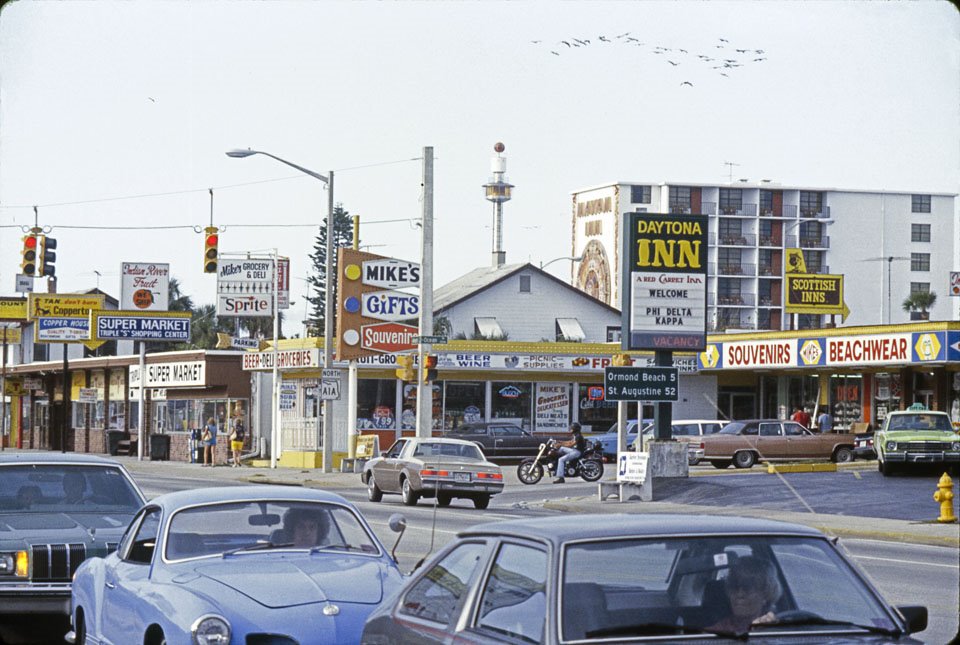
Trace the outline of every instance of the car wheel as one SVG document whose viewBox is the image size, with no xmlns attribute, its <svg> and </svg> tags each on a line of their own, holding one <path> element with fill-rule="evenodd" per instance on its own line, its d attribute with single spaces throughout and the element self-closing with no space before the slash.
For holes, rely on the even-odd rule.
<svg viewBox="0 0 960 645">
<path fill-rule="evenodd" d="M 894 474 L 894 466 L 885 461 L 880 460 L 882 461 L 878 461 L 878 468 L 881 473 L 885 476 L 890 476 Z"/>
<path fill-rule="evenodd" d="M 372 472 L 368 475 L 367 484 L 368 500 L 372 502 L 380 502 L 382 499 L 383 493 L 376 483 Z"/>
<path fill-rule="evenodd" d="M 490 495 L 479 495 L 473 498 L 473 502 L 476 509 L 481 510 L 488 508 L 490 501 Z"/>
<path fill-rule="evenodd" d="M 438 494 L 436 501 L 438 506 L 443 507 L 448 507 L 451 503 L 452 497 L 448 494 L 440 493 L 442 494 Z"/>
<path fill-rule="evenodd" d="M 750 451 L 740 451 L 734 454 L 734 465 L 738 468 L 744 469 L 751 468 L 757 460 L 754 453 Z"/>
<path fill-rule="evenodd" d="M 76 612 L 75 623 L 75 645 L 85 645 L 86 639 L 85 617 L 82 609 L 78 608 Z"/>
<path fill-rule="evenodd" d="M 844 447 L 840 447 L 835 450 L 833 457 L 833 461 L 836 463 L 851 463 L 854 459 L 854 455 L 851 449 Z"/>
<path fill-rule="evenodd" d="M 152 625 L 144 636 L 144 641 L 145 645 L 166 645 L 167 643 L 163 631 L 156 625 Z"/>
<path fill-rule="evenodd" d="M 689 465 L 694 466 L 698 465 L 701 461 L 699 458 L 693 458 L 688 460 Z"/>
<path fill-rule="evenodd" d="M 414 491 L 409 479 L 410 478 L 404 478 L 401 484 L 401 495 L 403 504 L 409 506 L 415 506 L 418 502 L 419 498 L 419 494 Z"/>
<path fill-rule="evenodd" d="M 727 469 L 731 464 L 731 460 L 709 460 L 712 466 L 718 469 Z"/>
</svg>

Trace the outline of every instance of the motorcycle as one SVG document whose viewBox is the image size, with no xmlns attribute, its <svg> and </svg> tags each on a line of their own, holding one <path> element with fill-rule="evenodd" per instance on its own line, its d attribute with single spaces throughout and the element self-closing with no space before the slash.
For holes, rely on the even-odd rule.
<svg viewBox="0 0 960 645">
<path fill-rule="evenodd" d="M 524 458 L 518 466 L 517 473 L 519 480 L 523 483 L 529 485 L 538 483 L 543 477 L 545 472 L 554 477 L 560 455 L 559 448 L 556 441 L 551 439 L 541 444 L 537 456 Z M 598 481 L 603 475 L 604 470 L 602 448 L 601 441 L 588 441 L 585 449 L 579 458 L 566 462 L 566 472 L 561 476 L 566 477 L 579 477 L 588 482 Z"/>
</svg>

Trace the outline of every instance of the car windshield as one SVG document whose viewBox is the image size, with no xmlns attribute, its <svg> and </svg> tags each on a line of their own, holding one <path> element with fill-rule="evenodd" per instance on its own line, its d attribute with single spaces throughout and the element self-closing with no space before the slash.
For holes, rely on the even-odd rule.
<svg viewBox="0 0 960 645">
<path fill-rule="evenodd" d="M 778 620 L 782 629 L 815 631 L 827 623 L 860 625 L 867 631 L 894 631 L 898 627 L 883 605 L 827 540 L 816 538 L 769 536 L 697 537 L 667 539 L 622 539 L 579 542 L 567 546 L 563 552 L 559 610 L 563 640 L 606 637 L 675 634 L 679 625 L 693 633 L 700 631 L 735 633 L 776 630 Z M 770 612 L 770 622 L 763 625 L 753 625 L 754 620 Z"/>
<path fill-rule="evenodd" d="M 739 434 L 746 424 L 742 422 L 731 422 L 723 427 L 719 432 L 719 434 Z"/>
<path fill-rule="evenodd" d="M 380 550 L 375 539 L 352 510 L 338 504 L 296 501 L 224 502 L 193 507 L 178 511 L 170 519 L 164 554 L 167 561 L 226 554 L 237 554 L 274 548 L 310 550 L 314 552 L 331 551 L 379 554 Z"/>
<path fill-rule="evenodd" d="M 133 515 L 142 505 L 142 498 L 132 483 L 119 468 L 114 466 L 46 464 L 18 464 L 0 467 L 0 513 L 50 513 L 77 512 L 105 514 L 123 513 Z"/>
<path fill-rule="evenodd" d="M 911 430 L 930 431 L 928 430 L 951 432 L 953 431 L 952 425 L 948 416 L 944 414 L 937 415 L 929 414 L 904 414 L 900 415 L 891 415 L 887 430 Z"/>
<path fill-rule="evenodd" d="M 466 443 L 462 444 L 456 443 L 426 442 L 417 445 L 412 456 L 419 457 L 440 457 L 445 456 L 461 458 L 472 460 L 483 461 L 484 457 L 480 450 L 473 443 Z"/>
</svg>

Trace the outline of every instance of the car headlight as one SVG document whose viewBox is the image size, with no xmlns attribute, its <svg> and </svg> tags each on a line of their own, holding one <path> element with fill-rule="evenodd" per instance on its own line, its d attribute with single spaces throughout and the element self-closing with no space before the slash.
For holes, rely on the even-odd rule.
<svg viewBox="0 0 960 645">
<path fill-rule="evenodd" d="M 231 630 L 229 622 L 224 617 L 213 614 L 207 614 L 197 619 L 190 628 L 195 645 L 224 645 L 230 642 L 231 634 Z"/>
<path fill-rule="evenodd" d="M 888 441 L 885 446 L 885 450 L 891 451 L 896 450 L 897 446 L 896 442 L 894 441 Z"/>
<path fill-rule="evenodd" d="M 953 451 L 960 451 L 960 442 L 953 442 L 951 447 Z"/>
<path fill-rule="evenodd" d="M 29 571 L 29 552 L 24 550 L 19 551 L 0 553 L 0 576 L 12 575 L 24 578 L 28 577 Z"/>
</svg>

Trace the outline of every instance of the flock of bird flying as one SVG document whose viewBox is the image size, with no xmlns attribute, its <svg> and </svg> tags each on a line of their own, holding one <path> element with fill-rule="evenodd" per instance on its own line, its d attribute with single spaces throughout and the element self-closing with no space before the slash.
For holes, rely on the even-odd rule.
<svg viewBox="0 0 960 645">
<path fill-rule="evenodd" d="M 662 57 L 664 63 L 674 67 L 691 64 L 703 66 L 725 78 L 749 65 L 760 63 L 767 60 L 764 49 L 745 48 L 734 46 L 725 38 L 718 38 L 716 43 L 706 52 L 691 52 L 683 48 L 649 44 L 634 36 L 629 31 L 618 35 L 609 37 L 604 35 L 588 38 L 576 38 L 572 37 L 547 45 L 549 53 L 556 56 L 574 54 L 578 50 L 589 47 L 617 45 L 636 48 L 650 54 Z M 684 79 L 679 85 L 693 87 L 693 82 Z M 543 40 L 531 40 L 532 45 L 543 45 Z"/>
</svg>

